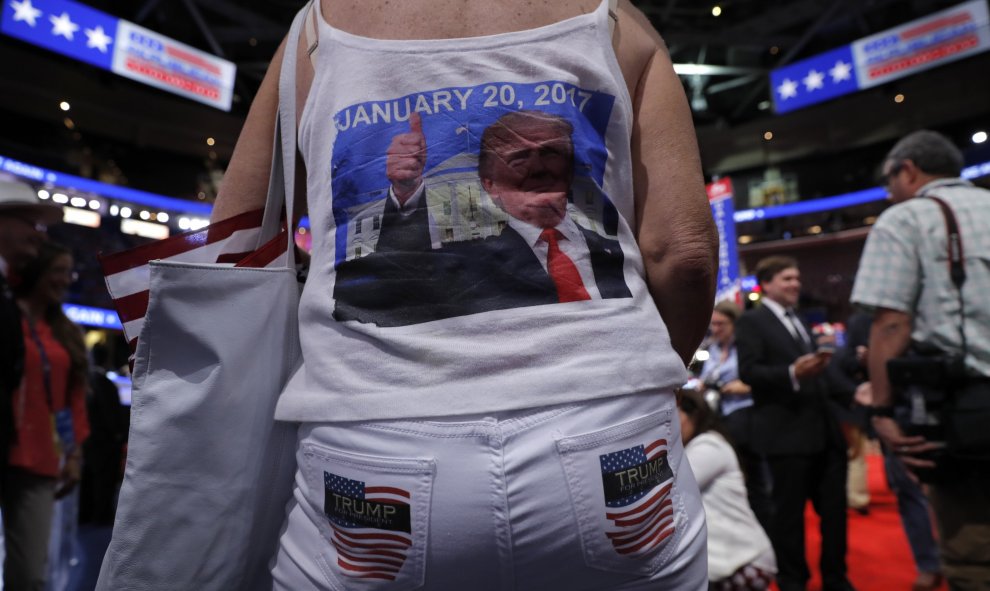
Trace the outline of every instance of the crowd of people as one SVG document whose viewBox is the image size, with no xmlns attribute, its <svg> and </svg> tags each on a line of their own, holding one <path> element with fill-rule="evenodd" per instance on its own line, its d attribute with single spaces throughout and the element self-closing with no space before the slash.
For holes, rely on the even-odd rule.
<svg viewBox="0 0 990 591">
<path fill-rule="evenodd" d="M 81 480 L 86 492 L 83 503 L 66 505 L 82 510 L 81 521 L 112 523 L 115 488 L 120 476 L 127 417 L 112 383 L 102 386 L 102 395 L 94 397 L 92 368 L 107 363 L 97 347 L 97 364 L 92 364 L 81 329 L 66 316 L 61 306 L 76 274 L 72 249 L 45 238 L 47 225 L 62 221 L 60 207 L 40 202 L 31 186 L 5 177 L 0 182 L 0 326 L 3 344 L 0 390 L 0 495 L 4 539 L 3 585 L 5 589 L 43 590 L 51 572 L 49 545 L 57 501 L 75 493 Z M 90 424 L 109 412 L 115 416 L 113 445 L 96 448 L 112 429 L 102 426 L 92 431 Z M 74 513 L 66 518 L 74 522 Z"/>
<path fill-rule="evenodd" d="M 798 315 L 801 287 L 798 260 L 783 255 L 761 259 L 754 269 L 760 288 L 762 304 L 740 315 L 731 302 L 718 303 L 712 315 L 706 359 L 699 369 L 699 380 L 689 384 L 680 401 L 683 418 L 691 424 L 682 430 L 699 483 L 709 518 L 710 577 L 728 588 L 764 588 L 763 578 L 737 577 L 749 586 L 734 586 L 722 567 L 727 536 L 713 516 L 725 514 L 720 505 L 741 464 L 746 466 L 746 487 L 733 490 L 737 501 L 748 496 L 751 508 L 772 542 L 780 590 L 805 590 L 810 573 L 805 560 L 805 505 L 809 500 L 820 518 L 822 589 L 853 589 L 846 575 L 847 507 L 868 515 L 869 498 L 864 475 L 867 439 L 879 440 L 888 483 L 896 495 L 898 509 L 917 569 L 914 591 L 937 589 L 946 579 L 951 589 L 983 589 L 990 578 L 990 531 L 985 499 L 989 466 L 985 432 L 989 401 L 988 306 L 980 294 L 988 278 L 984 262 L 985 234 L 978 229 L 990 220 L 990 193 L 958 177 L 964 163 L 960 151 L 939 133 L 922 131 L 905 136 L 885 157 L 882 180 L 893 204 L 871 229 L 851 297 L 860 310 L 850 317 L 844 342 L 836 343 L 832 334 L 818 337 Z M 701 426 L 700 430 L 725 433 L 737 443 L 734 454 L 692 454 L 690 442 Z M 732 568 L 753 569 L 752 548 L 736 544 Z M 712 474 L 724 474 L 725 483 L 714 487 Z M 753 466 L 769 466 L 769 482 Z M 753 489 L 770 491 L 768 504 Z M 935 541 L 930 507 L 939 533 Z M 737 518 L 749 528 L 753 519 Z M 741 416 L 739 407 L 752 409 Z"/>
</svg>

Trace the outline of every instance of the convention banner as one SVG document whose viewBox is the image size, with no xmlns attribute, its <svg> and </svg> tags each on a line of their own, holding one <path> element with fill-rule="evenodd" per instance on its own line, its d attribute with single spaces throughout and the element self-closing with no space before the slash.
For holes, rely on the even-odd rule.
<svg viewBox="0 0 990 591">
<path fill-rule="evenodd" d="M 990 49 L 990 16 L 985 0 L 973 0 L 864 38 L 844 46 L 771 71 L 770 78 L 776 113 L 781 114 L 882 84 L 952 62 Z"/>
<path fill-rule="evenodd" d="M 726 177 L 707 185 L 706 188 L 712 212 L 719 233 L 719 265 L 717 286 L 716 301 L 730 300 L 738 301 L 740 290 L 740 280 L 736 230 L 735 231 L 733 192 L 731 179 Z"/>
<path fill-rule="evenodd" d="M 990 14 L 985 0 L 975 0 L 960 5 L 859 40 L 852 43 L 853 56 L 857 65 L 856 73 L 860 88 L 868 88 L 952 62 L 990 49 Z"/>
<path fill-rule="evenodd" d="M 124 20 L 120 20 L 118 25 L 112 71 L 122 76 L 228 111 L 231 105 L 235 72 L 236 68 L 234 64 L 216 57 Z"/>
<path fill-rule="evenodd" d="M 124 20 L 70 0 L 2 0 L 0 31 L 23 41 L 164 90 L 228 111 L 231 106 L 233 85 L 236 67 L 233 63 L 191 47 Z"/>
</svg>

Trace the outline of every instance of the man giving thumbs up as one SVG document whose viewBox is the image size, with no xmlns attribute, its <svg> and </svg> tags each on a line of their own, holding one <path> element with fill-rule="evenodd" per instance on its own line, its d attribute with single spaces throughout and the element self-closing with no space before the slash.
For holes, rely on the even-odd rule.
<svg viewBox="0 0 990 591">
<path fill-rule="evenodd" d="M 421 118 L 418 112 L 412 112 L 409 118 L 410 132 L 399 134 L 394 137 L 387 151 L 386 168 L 386 173 L 392 187 L 392 191 L 400 206 L 405 206 L 406 202 L 413 196 L 422 184 L 426 157 L 426 140 L 423 132 Z"/>
</svg>

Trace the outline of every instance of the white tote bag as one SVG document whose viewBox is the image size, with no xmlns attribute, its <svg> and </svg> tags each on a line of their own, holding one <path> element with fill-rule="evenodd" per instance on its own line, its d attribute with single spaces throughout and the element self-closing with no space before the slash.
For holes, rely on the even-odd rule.
<svg viewBox="0 0 990 591">
<path fill-rule="evenodd" d="M 292 203 L 295 157 L 294 50 L 299 28 L 299 17 L 290 30 L 280 84 L 280 106 L 271 184 L 263 222 L 259 212 L 244 214 L 201 233 L 191 233 L 109 257 L 104 262 L 108 285 L 120 311 L 129 338 L 140 329 L 136 350 L 129 449 L 112 540 L 104 560 L 97 588 L 103 590 L 182 590 L 271 589 L 269 565 L 275 553 L 295 470 L 296 425 L 273 421 L 276 398 L 301 359 L 297 330 L 298 286 L 290 228 L 279 227 L 282 204 L 292 221 Z M 237 266 L 213 262 L 240 259 Z"/>
</svg>

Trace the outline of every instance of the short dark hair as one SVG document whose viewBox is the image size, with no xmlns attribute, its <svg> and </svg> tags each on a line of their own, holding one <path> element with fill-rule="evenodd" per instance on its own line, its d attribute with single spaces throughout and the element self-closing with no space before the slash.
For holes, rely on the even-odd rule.
<svg viewBox="0 0 990 591">
<path fill-rule="evenodd" d="M 573 159 L 573 125 L 564 117 L 540 111 L 531 110 L 511 111 L 502 116 L 484 130 L 481 137 L 478 166 L 479 178 L 490 179 L 492 172 L 492 160 L 495 156 L 495 150 L 492 144 L 501 132 L 514 130 L 516 126 L 527 123 L 538 122 L 549 127 L 558 126 L 571 143 L 570 158 Z"/>
<path fill-rule="evenodd" d="M 774 255 L 760 260 L 755 267 L 755 273 L 758 281 L 761 285 L 768 282 L 772 281 L 775 276 L 782 271 L 793 268 L 798 269 L 798 263 L 796 259 L 792 257 L 783 255 Z"/>
<path fill-rule="evenodd" d="M 941 134 L 930 130 L 919 130 L 906 136 L 896 143 L 887 155 L 885 161 L 891 161 L 896 165 L 907 160 L 911 160 L 919 170 L 930 175 L 941 177 L 958 177 L 962 171 L 964 160 L 962 153 L 948 138 Z"/>
<path fill-rule="evenodd" d="M 714 312 L 720 313 L 730 319 L 734 324 L 741 312 L 739 307 L 733 302 L 729 300 L 724 300 L 717 303 L 714 308 Z"/>
</svg>

